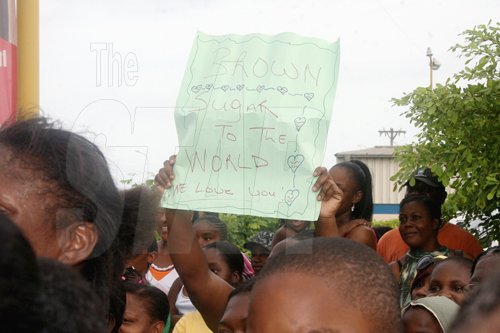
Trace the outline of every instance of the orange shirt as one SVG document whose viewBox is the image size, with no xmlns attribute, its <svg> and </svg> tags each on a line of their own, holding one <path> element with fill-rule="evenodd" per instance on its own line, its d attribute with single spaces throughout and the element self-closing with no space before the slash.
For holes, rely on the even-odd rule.
<svg viewBox="0 0 500 333">
<path fill-rule="evenodd" d="M 472 234 L 456 225 L 451 223 L 445 223 L 438 232 L 438 240 L 440 244 L 450 249 L 461 250 L 466 254 L 474 258 L 478 256 L 483 250 L 480 243 Z M 403 241 L 398 228 L 394 228 L 382 236 L 377 245 L 377 253 L 382 256 L 385 262 L 390 263 L 402 257 L 410 249 Z"/>
</svg>

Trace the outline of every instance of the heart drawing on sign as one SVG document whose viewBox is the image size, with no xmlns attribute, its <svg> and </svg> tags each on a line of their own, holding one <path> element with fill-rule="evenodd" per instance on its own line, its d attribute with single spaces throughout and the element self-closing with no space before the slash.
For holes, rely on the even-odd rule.
<svg viewBox="0 0 500 333">
<path fill-rule="evenodd" d="M 191 91 L 195 93 L 199 93 L 202 89 L 202 85 L 196 85 L 198 86 L 193 86 L 191 89 Z"/>
<path fill-rule="evenodd" d="M 304 156 L 300 154 L 296 155 L 290 155 L 287 160 L 287 163 L 291 170 L 295 173 L 298 167 L 302 164 L 304 160 Z"/>
<path fill-rule="evenodd" d="M 301 131 L 300 130 L 305 123 L 306 122 L 306 118 L 304 117 L 298 117 L 294 119 L 294 121 L 297 131 Z"/>
<path fill-rule="evenodd" d="M 258 85 L 256 89 L 256 91 L 260 93 L 261 92 L 265 89 L 265 86 L 263 85 Z"/>
<path fill-rule="evenodd" d="M 304 97 L 309 101 L 314 97 L 314 93 L 304 93 Z"/>
<path fill-rule="evenodd" d="M 245 85 L 243 84 L 238 84 L 236 87 L 237 90 L 239 91 L 243 90 L 243 89 Z"/>
<path fill-rule="evenodd" d="M 291 206 L 294 201 L 296 200 L 299 195 L 299 191 L 296 189 L 292 189 L 294 190 L 288 190 L 285 194 L 285 201 L 288 206 Z"/>
<path fill-rule="evenodd" d="M 288 92 L 288 89 L 287 88 L 282 86 L 278 86 L 277 89 L 282 95 L 283 95 Z"/>
</svg>

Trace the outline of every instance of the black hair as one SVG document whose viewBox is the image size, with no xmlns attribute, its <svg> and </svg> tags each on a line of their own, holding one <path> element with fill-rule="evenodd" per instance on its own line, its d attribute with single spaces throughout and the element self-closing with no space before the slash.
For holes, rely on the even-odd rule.
<svg viewBox="0 0 500 333">
<path fill-rule="evenodd" d="M 434 187 L 427 184 L 420 180 L 415 179 L 415 183 L 412 187 L 409 182 L 406 185 L 406 191 L 410 195 L 416 195 L 416 193 L 429 196 L 433 200 L 441 207 L 446 200 L 447 194 L 446 190 L 444 186 Z M 413 192 L 415 194 L 410 194 Z"/>
<path fill-rule="evenodd" d="M 52 259 L 41 258 L 38 260 L 42 280 L 43 290 L 42 294 L 43 300 L 43 306 L 41 309 L 45 319 L 45 328 L 47 332 L 56 333 L 74 332 L 77 333 L 103 333 L 107 332 L 107 317 L 108 313 L 103 309 L 99 298 L 90 285 L 81 275 L 69 267 Z"/>
<path fill-rule="evenodd" d="M 209 212 L 197 211 L 193 211 L 192 218 L 192 222 L 196 221 L 198 218 L 206 216 L 213 216 L 219 218 L 219 213 L 215 212 Z"/>
<path fill-rule="evenodd" d="M 6 216 L 0 213 L 0 298 L 0 321 L 2 326 L 14 332 L 42 332 L 44 325 L 43 313 L 40 311 L 43 303 L 39 296 L 42 288 L 41 279 L 37 265 L 36 256 L 29 243 L 17 226 Z"/>
<path fill-rule="evenodd" d="M 357 188 L 356 190 L 363 193 L 361 200 L 354 205 L 354 209 L 352 213 L 353 218 L 358 219 L 364 219 L 371 222 L 373 213 L 373 204 L 372 181 L 370 170 L 365 163 L 359 160 L 351 160 L 335 164 L 332 169 L 338 167 L 348 169 L 353 177 Z"/>
<path fill-rule="evenodd" d="M 438 219 L 441 224 L 441 207 L 433 200 L 429 197 L 424 195 L 411 195 L 404 197 L 400 203 L 400 212 L 402 208 L 409 203 L 414 202 L 418 202 L 422 204 L 426 208 L 430 215 L 433 219 Z"/>
<path fill-rule="evenodd" d="M 153 322 L 159 321 L 166 322 L 169 315 L 169 306 L 168 299 L 163 292 L 159 289 L 155 287 L 143 284 L 140 284 L 132 282 L 123 282 L 123 288 L 126 292 L 137 296 L 142 300 L 145 307 Z"/>
<path fill-rule="evenodd" d="M 123 191 L 123 199 L 124 206 L 121 226 L 118 235 L 124 256 L 125 260 L 147 249 L 151 242 L 155 240 L 154 235 L 158 223 L 159 205 L 160 198 L 159 193 L 146 186 L 137 186 Z"/>
<path fill-rule="evenodd" d="M 106 159 L 97 146 L 81 136 L 59 128 L 44 118 L 36 118 L 29 120 L 17 122 L 0 130 L 0 144 L 13 152 L 11 159 L 19 164 L 20 168 L 32 171 L 45 183 L 39 189 L 55 202 L 50 206 L 51 200 L 42 203 L 49 214 L 53 216 L 52 221 L 46 221 L 55 228 L 57 211 L 65 211 L 69 214 L 67 221 L 56 221 L 70 224 L 74 220 L 90 222 L 94 224 L 98 233 L 98 241 L 91 254 L 82 264 L 81 273 L 91 283 L 106 305 L 108 304 L 111 286 L 118 281 L 124 266 L 120 251 L 116 251 L 118 245 L 116 237 L 120 223 L 121 209 L 121 201 L 120 196 L 109 171 Z"/>
<path fill-rule="evenodd" d="M 323 238 L 319 237 L 302 241 L 294 245 L 270 258 L 257 277 L 256 288 L 260 282 L 276 274 L 288 275 L 290 273 L 300 273 L 319 278 L 325 281 L 325 300 L 327 296 L 326 291 L 330 290 L 336 298 L 343 300 L 343 307 L 352 309 L 373 322 L 372 332 L 399 332 L 401 328 L 398 285 L 389 267 L 373 250 L 362 244 L 343 238 Z"/>
<path fill-rule="evenodd" d="M 469 272 L 473 264 L 473 261 L 469 259 L 462 256 L 451 256 L 443 260 L 441 260 L 435 261 L 434 268 L 432 269 L 436 269 L 436 268 L 444 263 L 449 262 L 454 262 L 458 264 L 464 268 Z"/>
<path fill-rule="evenodd" d="M 500 246 L 493 246 L 495 247 L 491 247 L 479 254 L 474 261 L 471 267 L 471 276 L 472 276 L 479 261 L 483 259 L 484 257 L 492 255 L 496 255 L 500 254 Z"/>
<path fill-rule="evenodd" d="M 482 283 L 479 287 L 466 297 L 457 315 L 449 328 L 449 333 L 458 333 L 473 332 L 478 330 L 478 326 L 481 326 L 481 322 L 492 319 L 497 313 L 500 308 L 500 270 L 497 270 L 495 274 Z"/>
<path fill-rule="evenodd" d="M 221 219 L 216 216 L 210 215 L 203 215 L 195 220 L 193 223 L 195 225 L 202 222 L 206 222 L 207 223 L 213 227 L 219 232 L 221 242 L 222 241 L 226 241 L 228 238 L 227 226 L 226 225 Z"/>
<path fill-rule="evenodd" d="M 222 256 L 231 271 L 232 272 L 236 272 L 240 278 L 240 282 L 242 279 L 242 275 L 244 267 L 243 255 L 239 249 L 234 245 L 226 241 L 219 241 L 208 244 L 202 248 L 206 249 L 216 249 Z"/>
<path fill-rule="evenodd" d="M 249 280 L 247 280 L 231 291 L 229 295 L 228 296 L 228 303 L 230 299 L 238 295 L 245 293 L 250 293 L 252 290 L 256 280 L 257 279 L 253 278 Z"/>
<path fill-rule="evenodd" d="M 125 313 L 126 299 L 126 295 L 122 285 L 117 283 L 117 284 L 113 285 L 111 289 L 110 302 L 109 310 L 108 325 L 113 322 L 113 327 L 110 332 L 113 333 L 118 333 L 123 321 L 124 311 Z"/>
</svg>

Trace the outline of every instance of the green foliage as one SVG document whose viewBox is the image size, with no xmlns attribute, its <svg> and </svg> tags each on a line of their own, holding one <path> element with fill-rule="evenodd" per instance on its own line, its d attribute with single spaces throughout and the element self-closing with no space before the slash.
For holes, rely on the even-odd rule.
<svg viewBox="0 0 500 333">
<path fill-rule="evenodd" d="M 230 241 L 241 249 L 243 249 L 243 245 L 248 239 L 252 237 L 260 231 L 263 230 L 274 232 L 278 229 L 279 223 L 279 219 L 266 218 L 242 215 L 224 214 L 220 214 L 220 218 L 225 222 L 228 228 L 228 236 Z"/>
<path fill-rule="evenodd" d="M 380 221 L 373 221 L 372 223 L 372 227 L 386 227 L 395 228 L 399 227 L 399 219 L 395 219 Z"/>
<path fill-rule="evenodd" d="M 415 143 L 401 147 L 396 152 L 396 158 L 400 164 L 400 169 L 391 179 L 401 186 L 412 177 L 417 166 L 429 166 L 445 185 L 452 189 L 445 204 L 444 215 L 449 218 L 458 216 L 464 218 L 464 225 L 468 227 L 473 220 L 481 220 L 480 228 L 475 231 L 485 245 L 500 239 L 500 214 L 498 210 L 500 199 L 500 104 L 499 61 L 500 57 L 500 23 L 490 23 L 486 25 L 479 25 L 463 33 L 464 43 L 453 46 L 449 49 L 465 59 L 465 68 L 448 79 L 444 85 L 438 84 L 434 89 L 418 87 L 412 92 L 399 99 L 393 99 L 394 105 L 409 107 L 403 114 L 420 130 Z"/>
<path fill-rule="evenodd" d="M 120 182 L 118 183 L 122 184 L 127 187 L 132 187 L 145 186 L 151 188 L 155 185 L 154 180 L 154 174 L 150 173 L 149 172 L 148 177 L 152 177 L 147 179 L 146 180 L 144 183 L 136 183 L 133 178 L 122 179 L 118 181 Z M 131 174 L 129 175 L 133 177 L 136 174 Z"/>
</svg>

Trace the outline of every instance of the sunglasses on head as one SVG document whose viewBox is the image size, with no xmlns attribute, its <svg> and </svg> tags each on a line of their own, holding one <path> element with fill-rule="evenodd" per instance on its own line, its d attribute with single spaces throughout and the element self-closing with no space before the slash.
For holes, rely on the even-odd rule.
<svg viewBox="0 0 500 333">
<path fill-rule="evenodd" d="M 420 258 L 417 263 L 416 268 L 418 271 L 427 269 L 429 267 L 439 261 L 447 258 L 447 256 L 442 255 L 434 256 L 427 254 Z"/>
</svg>

